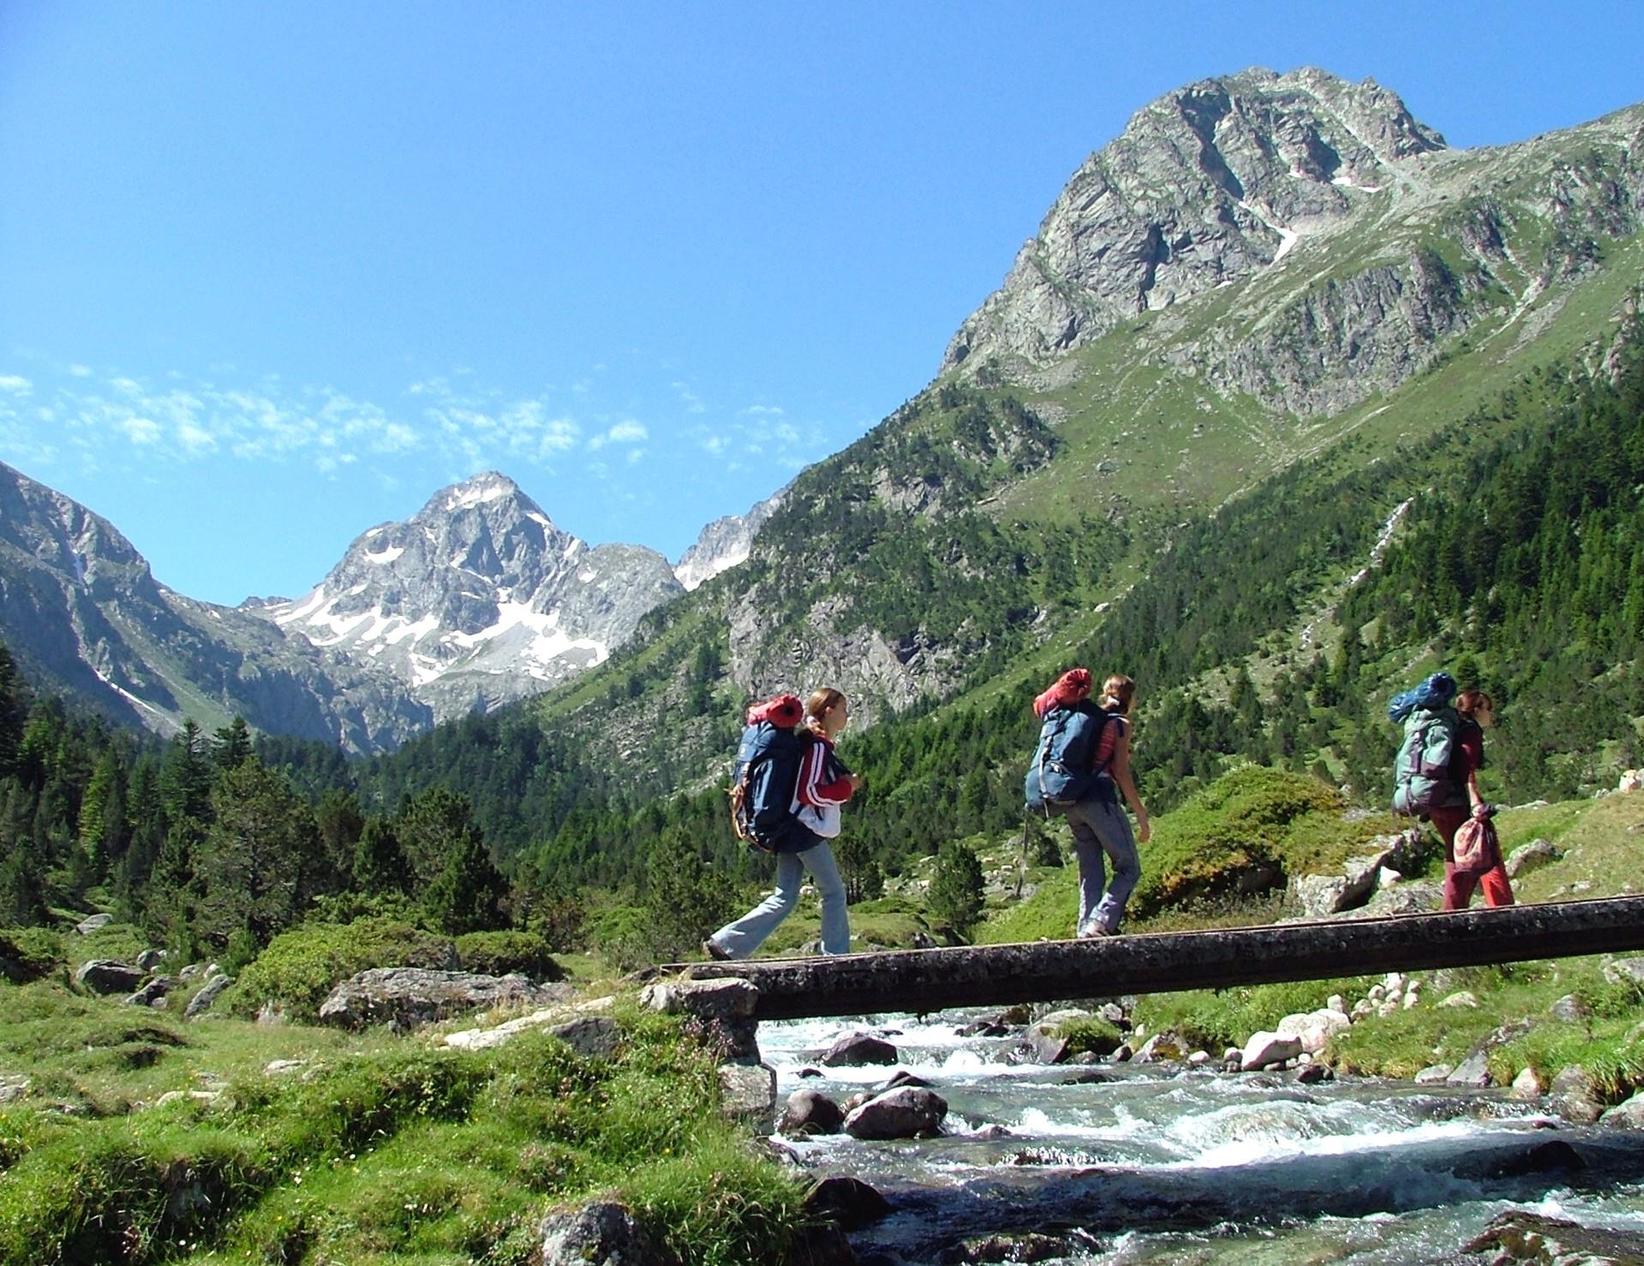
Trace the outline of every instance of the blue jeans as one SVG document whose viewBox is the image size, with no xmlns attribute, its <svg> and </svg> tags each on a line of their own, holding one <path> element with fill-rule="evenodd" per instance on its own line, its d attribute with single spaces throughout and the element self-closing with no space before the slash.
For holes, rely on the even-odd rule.
<svg viewBox="0 0 1644 1266">
<path fill-rule="evenodd" d="M 1139 858 L 1130 823 L 1120 804 L 1100 798 L 1088 798 L 1064 810 L 1071 829 L 1079 871 L 1079 910 L 1076 931 L 1114 933 L 1120 925 L 1125 905 L 1140 878 Z M 1106 886 L 1105 859 L 1113 860 L 1112 886 Z"/>
<path fill-rule="evenodd" d="M 846 889 L 829 847 L 824 841 L 798 853 L 779 853 L 776 859 L 776 889 L 751 911 L 718 930 L 710 939 L 733 959 L 748 958 L 792 910 L 798 899 L 805 869 L 811 872 L 821 903 L 821 951 L 826 954 L 844 954 L 849 952 L 849 931 L 846 910 Z"/>
</svg>

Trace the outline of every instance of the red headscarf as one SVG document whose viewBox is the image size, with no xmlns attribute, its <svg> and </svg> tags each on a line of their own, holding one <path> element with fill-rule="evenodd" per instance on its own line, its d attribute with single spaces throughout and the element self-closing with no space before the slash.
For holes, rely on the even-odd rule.
<svg viewBox="0 0 1644 1266">
<path fill-rule="evenodd" d="M 1034 699 L 1035 715 L 1042 719 L 1048 711 L 1057 706 L 1071 706 L 1088 697 L 1093 685 L 1092 676 L 1088 669 L 1080 667 L 1065 672 L 1046 690 Z"/>
<path fill-rule="evenodd" d="M 798 726 L 804 717 L 804 705 L 798 697 L 792 694 L 782 694 L 748 708 L 747 724 L 752 725 L 766 720 L 781 729 L 792 729 Z"/>
</svg>

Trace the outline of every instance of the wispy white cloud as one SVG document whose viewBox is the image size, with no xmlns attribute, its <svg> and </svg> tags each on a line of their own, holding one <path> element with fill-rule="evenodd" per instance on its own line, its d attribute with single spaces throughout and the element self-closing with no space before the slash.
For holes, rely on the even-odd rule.
<svg viewBox="0 0 1644 1266">
<path fill-rule="evenodd" d="M 163 435 L 159 424 L 149 418 L 135 415 L 127 415 L 116 420 L 115 424 L 133 444 L 144 447 L 149 447 L 158 443 Z"/>
<path fill-rule="evenodd" d="M 550 461 L 581 446 L 585 429 L 575 418 L 554 410 L 546 399 L 508 398 L 474 391 L 465 371 L 412 383 L 398 408 L 358 399 L 330 387 L 291 387 L 274 375 L 231 387 L 170 374 L 148 383 L 132 375 L 99 376 L 86 366 L 58 367 L 54 382 L 42 385 L 15 374 L 0 374 L 0 433 L 10 454 L 38 460 L 48 431 L 74 437 L 82 465 L 124 446 L 140 447 L 145 459 L 183 464 L 208 458 L 305 463 L 326 475 L 353 464 L 423 453 L 466 470 Z M 645 428 L 635 421 L 600 431 L 611 442 L 633 444 L 646 438 Z M 32 394 L 36 407 L 24 413 L 22 400 Z"/>
<path fill-rule="evenodd" d="M 609 444 L 619 444 L 632 445 L 642 443 L 649 439 L 649 431 L 645 424 L 630 418 L 621 420 L 603 431 L 591 436 L 587 442 L 587 446 L 590 451 L 597 451 Z"/>
<path fill-rule="evenodd" d="M 703 401 L 691 388 L 688 384 L 682 381 L 674 381 L 672 386 L 688 414 L 701 414 L 707 412 L 707 407 Z"/>
</svg>

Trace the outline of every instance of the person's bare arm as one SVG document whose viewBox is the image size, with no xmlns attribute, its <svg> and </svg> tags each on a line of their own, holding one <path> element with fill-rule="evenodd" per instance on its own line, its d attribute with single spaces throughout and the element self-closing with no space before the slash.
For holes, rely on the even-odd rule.
<svg viewBox="0 0 1644 1266">
<path fill-rule="evenodd" d="M 1130 763 L 1129 738 L 1128 727 L 1124 727 L 1116 740 L 1112 766 L 1114 780 L 1136 818 L 1136 834 L 1139 842 L 1146 842 L 1150 837 L 1150 824 L 1147 812 L 1134 783 Z"/>
</svg>

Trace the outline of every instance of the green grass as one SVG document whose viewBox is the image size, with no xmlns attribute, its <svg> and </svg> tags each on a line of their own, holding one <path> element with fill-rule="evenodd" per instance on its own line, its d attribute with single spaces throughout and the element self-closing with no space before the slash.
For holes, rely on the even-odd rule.
<svg viewBox="0 0 1644 1266">
<path fill-rule="evenodd" d="M 624 1039 L 613 1060 L 584 1059 L 553 1038 L 531 1033 L 489 1053 L 452 1052 L 422 1041 L 316 1035 L 326 1047 L 300 1075 L 266 1076 L 255 1063 L 273 1049 L 303 1047 L 312 1029 L 264 1030 L 230 1019 L 189 1026 L 185 1048 L 210 1060 L 228 1079 L 223 1097 L 72 1119 L 42 1110 L 33 1099 L 0 1112 L 0 1262 L 40 1264 L 100 1261 L 527 1262 L 544 1209 L 606 1191 L 627 1202 L 686 1262 L 782 1261 L 798 1221 L 798 1184 L 752 1151 L 721 1111 L 714 1062 L 669 1020 L 628 1006 L 617 1008 Z M 125 1034 L 113 1005 L 31 987 L 13 992 L 41 1018 L 66 1007 L 65 1031 L 56 1039 L 39 1030 L 5 1053 L 60 1067 L 77 1041 L 110 1050 L 170 1028 Z"/>
</svg>

